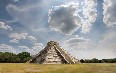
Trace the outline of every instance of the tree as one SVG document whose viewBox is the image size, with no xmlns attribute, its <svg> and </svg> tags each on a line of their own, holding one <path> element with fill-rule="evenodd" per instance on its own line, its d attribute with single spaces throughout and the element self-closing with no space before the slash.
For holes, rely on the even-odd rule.
<svg viewBox="0 0 116 73">
<path fill-rule="evenodd" d="M 18 55 L 8 52 L 2 53 L 1 51 L 0 53 L 0 63 L 22 63 L 26 62 L 31 58 L 30 53 L 26 52 L 19 53 Z"/>
<path fill-rule="evenodd" d="M 90 60 L 92 61 L 90 62 L 95 63 L 99 63 L 99 60 L 95 58 L 94 58 Z"/>
<path fill-rule="evenodd" d="M 85 63 L 85 62 L 82 58 L 80 61 L 81 63 Z"/>
<path fill-rule="evenodd" d="M 30 53 L 26 52 L 21 52 L 23 53 L 19 53 L 17 56 L 22 60 L 20 61 L 24 63 L 25 62 L 26 62 L 31 58 Z"/>
</svg>

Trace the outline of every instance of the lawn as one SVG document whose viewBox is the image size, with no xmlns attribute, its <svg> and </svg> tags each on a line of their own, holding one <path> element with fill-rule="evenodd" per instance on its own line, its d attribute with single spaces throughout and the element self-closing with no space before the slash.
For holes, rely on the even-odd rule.
<svg viewBox="0 0 116 73">
<path fill-rule="evenodd" d="M 0 63 L 0 73 L 116 73 L 116 66 L 115 62 L 114 64 L 108 64 L 104 63 L 100 64 L 96 63 L 98 64 L 69 64 L 55 65 L 44 65 L 36 64 L 22 63 Z"/>
</svg>

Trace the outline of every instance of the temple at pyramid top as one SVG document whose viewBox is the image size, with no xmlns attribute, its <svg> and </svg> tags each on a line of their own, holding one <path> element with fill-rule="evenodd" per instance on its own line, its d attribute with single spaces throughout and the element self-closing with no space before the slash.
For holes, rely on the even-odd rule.
<svg viewBox="0 0 116 73">
<path fill-rule="evenodd" d="M 52 46 L 57 45 L 58 47 L 59 43 L 52 41 L 51 41 L 47 43 L 48 46 Z"/>
<path fill-rule="evenodd" d="M 29 63 L 33 63 L 46 64 L 71 64 L 80 63 L 79 60 L 69 55 L 71 54 L 68 53 L 63 49 L 59 46 L 59 43 L 53 41 L 49 41 L 51 42 L 48 42 L 46 47 L 38 53 L 35 57 L 28 61 Z"/>
</svg>

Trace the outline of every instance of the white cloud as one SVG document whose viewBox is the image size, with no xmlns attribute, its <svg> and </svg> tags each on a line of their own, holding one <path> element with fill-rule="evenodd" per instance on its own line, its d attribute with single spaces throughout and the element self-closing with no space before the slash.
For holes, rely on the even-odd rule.
<svg viewBox="0 0 116 73">
<path fill-rule="evenodd" d="M 91 27 L 96 20 L 97 14 L 97 8 L 96 10 L 97 4 L 97 0 L 84 0 L 86 1 L 82 3 L 83 5 L 83 13 L 84 17 L 82 25 L 82 33 L 86 33 L 90 31 L 91 29 Z"/>
<path fill-rule="evenodd" d="M 19 43 L 19 40 L 15 39 L 13 39 L 8 42 L 16 43 Z"/>
<path fill-rule="evenodd" d="M 32 54 L 31 52 L 33 51 L 28 47 L 26 46 L 17 46 L 19 47 L 21 51 L 26 52 L 28 52 Z"/>
<path fill-rule="evenodd" d="M 0 44 L 0 49 L 12 49 L 12 47 L 5 44 Z"/>
<path fill-rule="evenodd" d="M 18 46 L 19 48 L 26 49 L 30 49 L 26 46 Z"/>
<path fill-rule="evenodd" d="M 116 53 L 116 39 L 115 41 L 116 35 L 115 30 L 109 30 L 107 31 L 106 31 L 103 35 L 101 39 L 101 41 L 97 42 L 93 41 L 95 40 L 90 39 L 86 39 L 82 37 L 77 36 L 73 37 L 71 37 L 65 41 L 65 43 L 63 45 L 64 49 L 65 49 L 72 55 L 78 59 L 82 59 L 82 58 L 86 59 L 99 58 L 97 59 L 111 58 L 115 58 L 116 56 L 115 51 Z"/>
<path fill-rule="evenodd" d="M 43 45 L 42 43 L 35 43 L 32 48 L 33 54 L 36 54 L 45 47 Z"/>
<path fill-rule="evenodd" d="M 116 0 L 104 0 L 103 7 L 103 16 L 104 14 L 103 20 L 107 27 L 112 27 L 116 25 L 116 16 L 115 18 L 116 14 Z"/>
<path fill-rule="evenodd" d="M 103 34 L 102 39 L 100 42 L 100 47 L 105 48 L 111 50 L 115 50 L 116 52 L 116 41 L 115 37 L 116 39 L 116 34 L 115 30 L 108 30 L 108 32 L 107 30 L 105 34 Z"/>
<path fill-rule="evenodd" d="M 103 16 L 103 21 L 108 29 L 103 35 L 101 40 L 98 46 L 98 48 L 103 49 L 106 51 L 106 56 L 108 52 L 109 53 L 108 56 L 111 57 L 115 57 L 116 55 L 115 56 L 116 48 L 116 38 L 115 40 L 116 36 L 116 28 L 115 30 L 116 22 L 116 17 L 115 19 L 116 15 L 116 12 L 115 14 L 116 10 L 116 1 L 114 0 L 104 0 L 103 5 L 103 12 L 104 18 Z"/>
<path fill-rule="evenodd" d="M 5 44 L 0 44 L 0 52 L 11 52 L 15 53 L 16 52 L 13 47 Z"/>
<path fill-rule="evenodd" d="M 82 37 L 79 37 L 77 34 L 76 36 L 71 38 L 67 40 L 64 41 L 66 42 L 64 42 L 66 46 L 67 46 L 74 49 L 87 49 L 88 47 L 87 48 L 89 40 L 90 39 L 86 39 Z"/>
<path fill-rule="evenodd" d="M 35 55 L 40 52 L 43 48 L 43 44 L 41 43 L 34 43 L 34 45 L 30 48 L 26 46 L 18 46 L 21 50 L 27 52 L 31 53 L 31 55 Z"/>
<path fill-rule="evenodd" d="M 49 18 L 48 22 L 52 30 L 58 31 L 64 34 L 71 34 L 77 30 L 80 26 L 81 22 L 81 19 L 79 15 L 78 14 L 78 10 L 79 12 L 78 7 L 79 3 L 77 3 L 79 2 L 75 3 L 72 2 L 68 4 L 64 4 L 59 6 L 53 6 L 49 11 L 49 15 L 48 13 Z"/>
<path fill-rule="evenodd" d="M 32 41 L 34 40 L 35 42 L 36 38 L 33 36 L 29 36 L 28 33 L 12 33 L 8 36 L 13 40 L 8 41 L 14 43 L 19 43 L 19 40 L 24 39 L 28 39 Z"/>
<path fill-rule="evenodd" d="M 82 32 L 85 33 L 90 31 L 91 27 L 93 22 L 95 22 L 97 16 L 96 12 L 96 8 L 97 2 L 96 0 L 85 0 L 85 4 L 83 5 L 82 6 L 83 6 L 83 10 L 79 6 L 80 6 L 78 2 L 74 0 L 72 1 L 74 2 L 68 1 L 66 2 L 70 2 L 69 3 L 57 6 L 53 6 L 49 11 L 49 12 L 48 12 L 49 4 L 50 6 L 51 4 L 55 5 L 51 2 L 55 2 L 54 0 L 50 1 L 52 0 L 48 1 L 42 0 L 41 2 L 33 3 L 28 4 L 23 6 L 22 7 L 11 4 L 9 4 L 6 8 L 6 9 L 10 15 L 14 18 L 15 22 L 19 22 L 22 25 L 27 28 L 29 28 L 29 30 L 34 30 L 40 28 L 38 27 L 43 27 L 47 25 L 44 21 L 43 23 L 43 20 L 47 20 L 43 18 L 47 17 L 47 12 L 50 14 L 48 14 L 49 18 L 48 22 L 50 26 L 51 29 L 57 31 L 58 31 L 64 34 L 71 34 L 78 30 L 82 25 Z M 83 12 L 83 15 L 78 15 L 80 14 L 77 12 L 79 12 L 82 10 Z M 86 18 L 82 19 L 84 14 L 84 16 Z M 43 25 L 44 22 L 46 25 Z M 60 1 L 63 2 L 65 1 Z M 57 2 L 56 4 L 58 5 Z"/>
<path fill-rule="evenodd" d="M 109 30 L 105 32 L 102 36 L 101 41 L 98 42 L 100 43 L 92 43 L 95 45 L 90 45 L 90 51 L 88 48 L 87 52 L 88 52 L 86 57 L 84 57 L 87 58 L 87 57 L 90 58 L 96 58 L 100 59 L 107 58 L 115 58 L 116 56 L 115 51 L 116 53 L 116 38 L 115 40 L 116 36 L 115 30 Z M 91 54 L 92 54 L 92 55 L 91 56 Z"/>
<path fill-rule="evenodd" d="M 34 43 L 33 47 L 32 48 L 34 49 L 43 48 L 43 44 L 41 43 Z"/>
<path fill-rule="evenodd" d="M 35 40 L 37 39 L 33 36 L 27 36 L 27 39 L 31 40 Z"/>
<path fill-rule="evenodd" d="M 90 39 L 87 39 L 83 37 L 80 37 L 78 35 L 70 37 L 67 40 L 65 40 L 63 45 L 64 49 L 66 49 L 67 52 L 69 52 L 72 56 L 76 57 L 77 59 L 88 58 L 88 56 L 91 56 L 87 54 L 89 51 L 86 50 L 90 50 L 92 45 L 93 45 Z M 88 55 L 88 56 L 87 55 Z"/>
<path fill-rule="evenodd" d="M 18 33 L 20 34 L 16 33 L 12 33 L 8 36 L 13 39 L 8 42 L 16 43 L 20 42 L 18 41 L 22 39 L 26 39 L 26 38 L 28 34 L 26 33 Z"/>
<path fill-rule="evenodd" d="M 97 14 L 97 8 L 96 10 L 97 6 L 97 0 L 85 0 L 83 1 L 82 1 L 80 5 L 79 5 L 78 1 L 77 3 L 72 3 L 72 2 L 68 4 L 64 4 L 59 6 L 53 6 L 49 11 L 49 16 L 48 14 L 49 18 L 48 23 L 49 23 L 52 30 L 59 31 L 62 33 L 67 34 L 71 34 L 75 32 L 76 31 L 81 27 L 83 28 L 81 28 L 82 32 L 81 30 L 82 33 L 86 33 L 90 31 L 92 27 L 92 26 L 96 20 Z M 84 13 L 81 15 L 79 13 L 78 12 Z"/>
<path fill-rule="evenodd" d="M 3 22 L 0 21 L 0 29 L 8 30 L 12 30 L 12 28 L 8 25 L 7 25 Z"/>
<path fill-rule="evenodd" d="M 115 15 L 116 15 L 115 11 L 116 9 L 115 5 L 116 7 L 116 1 L 114 0 L 104 0 L 103 5 L 103 12 L 104 18 L 103 16 L 103 21 L 105 24 L 107 28 L 108 26 L 108 30 L 106 31 L 105 32 L 102 36 L 101 40 L 100 41 L 96 46 L 96 47 L 93 49 L 98 51 L 94 52 L 93 50 L 94 54 L 96 53 L 95 57 L 96 55 L 99 59 L 101 54 L 102 56 L 102 58 L 111 58 L 116 57 L 116 53 L 115 55 L 116 49 L 116 42 L 115 37 L 116 39 L 116 32 L 115 34 L 116 29 L 115 31 L 116 20 Z M 100 55 L 97 55 L 98 54 Z"/>
<path fill-rule="evenodd" d="M 26 39 L 26 36 L 29 34 L 27 33 L 10 33 L 12 34 L 8 36 L 11 38 L 20 40 L 18 39 Z"/>
<path fill-rule="evenodd" d="M 39 2 L 38 2 L 34 3 L 36 2 L 32 3 L 34 2 L 21 6 L 17 6 L 12 4 L 9 4 L 6 8 L 6 9 L 8 12 L 13 18 L 13 20 L 10 21 L 13 21 L 14 20 L 14 22 L 19 22 L 22 26 L 23 24 L 23 27 L 29 28 L 31 31 L 31 29 L 35 29 L 36 27 L 36 29 L 40 27 L 40 26 L 44 26 L 40 23 L 43 23 L 43 19 L 44 19 L 47 13 L 47 9 L 48 11 L 47 7 L 48 8 L 46 3 L 44 2 L 46 1 L 41 1 Z"/>
</svg>

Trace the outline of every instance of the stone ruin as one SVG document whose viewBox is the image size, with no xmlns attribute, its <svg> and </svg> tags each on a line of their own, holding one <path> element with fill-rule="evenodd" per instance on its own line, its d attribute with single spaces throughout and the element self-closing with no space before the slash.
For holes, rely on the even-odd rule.
<svg viewBox="0 0 116 73">
<path fill-rule="evenodd" d="M 59 43 L 53 41 L 49 41 L 51 42 L 48 42 L 46 47 L 42 50 L 33 58 L 28 61 L 30 63 L 46 64 L 71 64 L 80 63 L 79 60 L 78 60 L 75 58 L 71 56 L 69 55 L 71 54 L 69 54 L 63 49 L 59 46 Z"/>
</svg>

